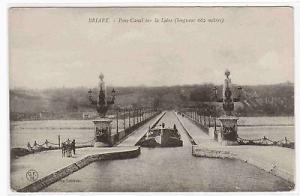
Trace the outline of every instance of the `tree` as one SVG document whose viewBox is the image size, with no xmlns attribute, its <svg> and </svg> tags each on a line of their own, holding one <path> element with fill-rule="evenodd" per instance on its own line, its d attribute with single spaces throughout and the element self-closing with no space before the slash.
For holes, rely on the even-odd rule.
<svg viewBox="0 0 300 196">
<path fill-rule="evenodd" d="M 67 103 L 66 110 L 69 112 L 77 112 L 78 110 L 78 103 L 76 99 L 72 97 L 70 98 L 69 99 Z"/>
<path fill-rule="evenodd" d="M 190 101 L 207 102 L 211 101 L 212 99 L 212 93 L 213 85 L 211 84 L 206 84 L 198 86 L 193 90 L 191 91 L 190 96 Z"/>
</svg>

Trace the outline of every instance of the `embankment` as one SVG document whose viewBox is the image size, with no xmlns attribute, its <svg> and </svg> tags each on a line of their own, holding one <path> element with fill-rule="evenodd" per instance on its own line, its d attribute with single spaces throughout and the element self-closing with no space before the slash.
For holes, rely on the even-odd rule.
<svg viewBox="0 0 300 196">
<path fill-rule="evenodd" d="M 83 168 L 91 163 L 95 161 L 109 160 L 120 159 L 134 158 L 138 156 L 140 153 L 140 147 L 132 147 L 129 149 L 120 149 L 119 151 L 106 153 L 102 153 L 89 155 L 78 161 L 69 165 L 50 174 L 21 189 L 18 190 L 18 192 L 36 192 L 41 190 L 50 185 Z"/>
</svg>

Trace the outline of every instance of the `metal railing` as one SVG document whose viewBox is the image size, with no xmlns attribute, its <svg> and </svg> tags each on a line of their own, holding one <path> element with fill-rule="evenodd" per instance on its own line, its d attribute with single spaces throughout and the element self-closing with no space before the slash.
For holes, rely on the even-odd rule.
<svg viewBox="0 0 300 196">
<path fill-rule="evenodd" d="M 111 135 L 112 136 L 118 136 L 119 132 L 121 131 L 125 131 L 125 135 L 127 135 L 132 132 L 135 128 L 140 126 L 142 124 L 156 115 L 160 113 L 161 112 L 157 110 L 152 108 L 122 108 L 124 109 L 120 109 L 111 111 L 110 115 L 114 114 L 113 120 L 114 119 L 116 123 L 114 128 L 117 132 Z M 58 135 L 58 140 L 57 142 L 49 141 L 47 138 L 44 143 L 40 144 L 35 141 L 34 142 L 32 146 L 29 141 L 27 144 L 27 149 L 31 152 L 35 152 L 49 150 L 61 149 L 62 144 L 60 140 L 61 140 L 60 135 Z M 95 142 L 95 138 L 86 141 L 76 142 L 76 148 L 79 148 L 93 146 L 94 142 Z"/>
</svg>

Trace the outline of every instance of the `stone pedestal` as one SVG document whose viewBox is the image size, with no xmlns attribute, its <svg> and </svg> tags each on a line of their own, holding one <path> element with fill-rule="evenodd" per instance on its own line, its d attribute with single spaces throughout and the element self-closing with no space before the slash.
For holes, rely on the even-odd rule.
<svg viewBox="0 0 300 196">
<path fill-rule="evenodd" d="M 105 147 L 112 146 L 111 135 L 111 131 L 112 127 L 111 124 L 112 120 L 108 118 L 98 118 L 94 120 L 93 121 L 93 122 L 95 126 L 95 140 L 94 147 Z"/>
<path fill-rule="evenodd" d="M 238 118 L 234 116 L 223 116 L 218 119 L 221 123 L 221 128 L 218 134 L 218 142 L 219 142 L 223 145 L 235 145 L 239 144 L 237 142 L 238 133 L 237 135 L 237 122 Z"/>
</svg>

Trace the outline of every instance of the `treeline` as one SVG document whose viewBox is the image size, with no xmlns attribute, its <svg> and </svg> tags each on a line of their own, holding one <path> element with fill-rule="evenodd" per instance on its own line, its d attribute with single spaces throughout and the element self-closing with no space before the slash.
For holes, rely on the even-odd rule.
<svg viewBox="0 0 300 196">
<path fill-rule="evenodd" d="M 242 86 L 241 97 L 241 101 L 235 104 L 235 111 L 236 115 L 241 116 L 294 116 L 294 84 L 290 83 L 280 83 L 282 84 L 270 85 Z M 196 87 L 190 94 L 190 101 L 199 102 L 214 102 L 214 93 L 211 89 L 215 86 L 211 84 L 206 84 Z M 222 104 L 214 104 L 210 103 L 209 105 L 213 105 L 217 107 L 219 115 L 222 113 Z M 217 97 L 222 98 L 222 86 L 217 86 L 218 92 Z M 234 86 L 233 91 L 233 98 L 238 96 L 237 86 Z"/>
<path fill-rule="evenodd" d="M 211 105 L 214 93 L 212 89 L 215 85 L 211 84 L 203 84 L 201 85 L 192 85 L 164 87 L 115 87 L 116 93 L 116 102 L 113 107 L 115 108 L 130 107 L 159 107 L 163 109 L 173 109 L 187 107 L 202 107 L 201 103 L 207 103 Z M 11 114 L 33 114 L 42 112 L 59 113 L 69 113 L 94 111 L 94 107 L 90 105 L 88 98 L 88 88 L 82 87 L 76 88 L 58 88 L 41 90 L 17 89 L 10 90 L 10 110 Z M 283 83 L 285 84 L 248 86 L 243 86 L 241 102 L 236 104 L 236 113 L 241 116 L 274 115 L 294 115 L 294 85 L 291 83 Z M 222 85 L 218 86 L 218 97 L 222 97 Z M 97 97 L 97 90 L 95 87 L 93 95 L 96 100 Z M 109 97 L 112 88 L 108 87 L 107 91 Z M 221 104 L 212 104 L 217 106 L 221 112 Z M 233 90 L 233 95 L 236 96 L 237 92 Z"/>
</svg>

